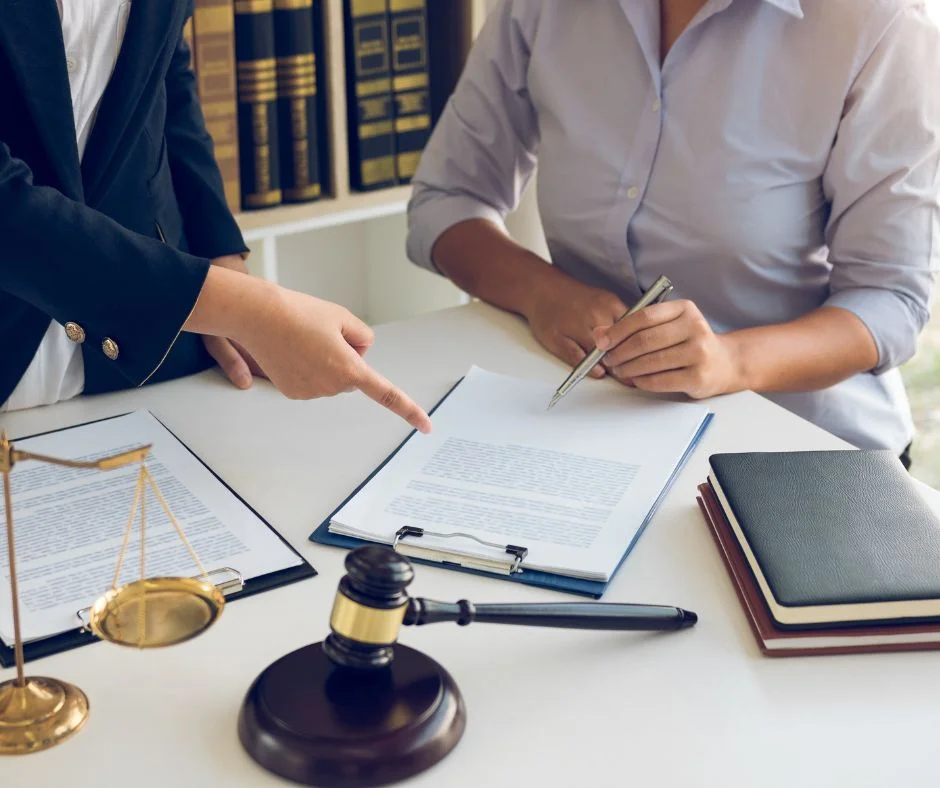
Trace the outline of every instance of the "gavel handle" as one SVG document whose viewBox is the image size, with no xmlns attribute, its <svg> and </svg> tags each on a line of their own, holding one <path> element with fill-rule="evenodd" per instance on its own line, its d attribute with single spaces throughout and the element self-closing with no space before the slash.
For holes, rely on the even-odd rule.
<svg viewBox="0 0 940 788">
<path fill-rule="evenodd" d="M 420 625 L 442 622 L 455 622 L 462 626 L 475 622 L 578 629 L 654 631 L 683 629 L 695 625 L 697 614 L 677 607 L 657 605 L 606 603 L 556 603 L 488 604 L 476 605 L 466 600 L 450 603 L 418 598 L 411 598 L 403 621 L 405 625 Z"/>
</svg>

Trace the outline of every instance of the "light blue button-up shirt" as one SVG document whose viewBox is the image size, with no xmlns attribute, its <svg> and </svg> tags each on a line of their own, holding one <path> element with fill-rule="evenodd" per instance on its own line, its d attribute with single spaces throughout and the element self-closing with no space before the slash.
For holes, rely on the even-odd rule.
<svg viewBox="0 0 940 788">
<path fill-rule="evenodd" d="M 662 273 L 675 283 L 677 296 L 693 300 L 717 332 L 790 321 L 824 305 L 846 308 L 866 323 L 880 354 L 877 368 L 822 391 L 768 395 L 772 400 L 858 446 L 902 450 L 914 434 L 910 410 L 897 367 L 912 355 L 928 316 L 940 251 L 940 37 L 927 0 L 709 0 L 660 65 L 659 0 L 504 0 L 490 14 L 417 171 L 409 214 L 408 254 L 412 260 L 434 271 L 432 248 L 442 231 L 463 220 L 481 217 L 502 225 L 538 164 L 538 205 L 552 262 L 581 281 L 612 290 L 629 303 Z"/>
</svg>

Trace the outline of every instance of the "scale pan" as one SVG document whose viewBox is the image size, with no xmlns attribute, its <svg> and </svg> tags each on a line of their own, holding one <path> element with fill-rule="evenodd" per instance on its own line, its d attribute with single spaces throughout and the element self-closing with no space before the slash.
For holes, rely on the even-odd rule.
<svg viewBox="0 0 940 788">
<path fill-rule="evenodd" d="M 174 645 L 193 638 L 211 626 L 221 613 L 225 603 L 222 593 L 215 585 L 195 578 L 179 577 L 155 577 L 136 581 L 109 591 L 97 600 L 89 611 L 88 627 L 98 638 L 112 643 L 139 648 L 154 648 Z"/>
</svg>

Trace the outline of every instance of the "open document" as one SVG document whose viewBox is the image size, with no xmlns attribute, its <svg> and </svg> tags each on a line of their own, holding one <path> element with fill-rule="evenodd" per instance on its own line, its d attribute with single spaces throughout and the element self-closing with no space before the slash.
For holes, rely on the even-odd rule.
<svg viewBox="0 0 940 788">
<path fill-rule="evenodd" d="M 519 568 L 607 582 L 650 518 L 659 499 L 710 420 L 710 411 L 702 405 L 628 395 L 621 387 L 585 381 L 551 411 L 545 410 L 556 386 L 499 375 L 474 367 L 434 412 L 434 429 L 430 435 L 414 434 L 372 478 L 331 517 L 329 532 L 392 545 L 403 526 L 422 529 L 420 539 L 401 538 L 399 546 L 420 544 L 422 551 L 432 550 L 458 564 L 498 558 L 507 544 L 527 550 Z"/>
<path fill-rule="evenodd" d="M 117 470 L 75 470 L 27 460 L 14 466 L 11 477 L 22 629 L 25 642 L 76 629 L 80 624 L 76 614 L 111 588 L 133 500 L 139 469 L 136 464 Z M 137 412 L 15 442 L 15 448 L 65 459 L 93 459 L 149 444 L 154 446 L 145 464 L 206 571 L 228 567 L 241 573 L 245 581 L 305 563 L 266 523 L 224 485 L 191 452 L 148 411 Z M 146 494 L 145 576 L 198 576 L 200 571 L 149 487 Z M 0 555 L 0 638 L 8 645 L 14 643 L 8 565 L 4 539 Z M 123 562 L 119 585 L 140 579 L 140 517 L 138 513 Z"/>
</svg>

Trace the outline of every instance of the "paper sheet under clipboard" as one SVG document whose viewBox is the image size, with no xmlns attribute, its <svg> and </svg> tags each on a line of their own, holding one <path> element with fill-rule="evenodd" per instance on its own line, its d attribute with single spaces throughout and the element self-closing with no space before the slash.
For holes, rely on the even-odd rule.
<svg viewBox="0 0 940 788">
<path fill-rule="evenodd" d="M 474 367 L 434 413 L 434 431 L 429 435 L 413 434 L 390 459 L 332 515 L 327 526 L 330 535 L 388 544 L 423 559 L 499 573 L 514 558 L 502 546 L 520 546 L 526 549 L 518 571 L 533 571 L 603 583 L 609 581 L 711 419 L 710 410 L 699 404 L 667 401 L 630 393 L 616 385 L 586 381 L 550 412 L 546 410 L 554 385 L 498 375 Z M 402 528 L 422 529 L 420 538 L 400 538 Z M 494 561 L 500 567 L 484 567 Z"/>
</svg>

